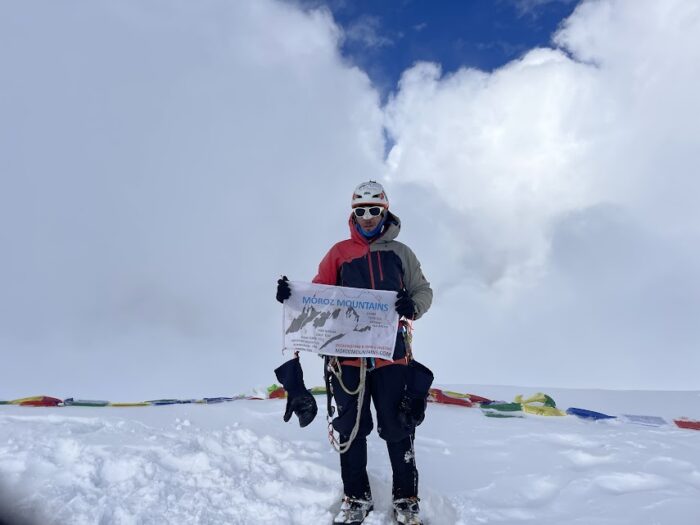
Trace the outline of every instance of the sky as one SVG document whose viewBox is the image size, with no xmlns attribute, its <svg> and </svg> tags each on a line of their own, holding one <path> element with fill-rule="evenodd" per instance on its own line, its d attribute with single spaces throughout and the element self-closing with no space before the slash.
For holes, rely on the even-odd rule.
<svg viewBox="0 0 700 525">
<path fill-rule="evenodd" d="M 112 2 L 0 2 L 0 347 L 3 357 L 0 398 L 43 393 L 59 396 L 152 398 L 221 395 L 271 383 L 282 356 L 281 307 L 273 300 L 278 277 L 310 281 L 329 246 L 348 236 L 349 192 L 367 178 L 382 181 L 403 227 L 399 239 L 414 249 L 436 294 L 433 308 L 415 326 L 415 356 L 434 370 L 437 382 L 634 389 L 694 389 L 700 357 L 700 227 L 696 168 L 700 154 L 700 104 L 695 93 L 700 77 L 700 6 L 692 0 L 601 0 L 580 2 L 496 2 L 484 13 L 473 2 L 447 16 L 419 3 L 381 10 L 272 0 Z M 364 55 L 351 36 L 359 20 L 369 24 L 377 38 L 393 42 Z M 314 356 L 304 357 L 308 384 L 322 384 L 321 365 Z M 455 52 L 455 41 L 464 41 L 468 53 Z"/>
<path fill-rule="evenodd" d="M 533 47 L 549 44 L 552 35 L 561 21 L 570 15 L 577 4 L 576 0 L 498 0 L 490 2 L 475 0 L 442 2 L 436 5 L 428 0 L 397 0 L 391 1 L 302 0 L 297 4 L 307 8 L 325 8 L 331 12 L 335 21 L 342 29 L 340 48 L 341 54 L 368 74 L 374 86 L 384 98 L 394 91 L 402 73 L 419 61 L 438 62 L 445 73 L 465 67 L 491 71 L 518 57 Z"/>
</svg>

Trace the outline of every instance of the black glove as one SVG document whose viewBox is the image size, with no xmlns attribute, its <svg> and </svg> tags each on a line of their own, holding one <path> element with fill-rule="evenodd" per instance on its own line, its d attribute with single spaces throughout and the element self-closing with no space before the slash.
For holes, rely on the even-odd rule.
<svg viewBox="0 0 700 525">
<path fill-rule="evenodd" d="M 309 393 L 304 384 L 303 377 L 303 372 L 298 358 L 294 358 L 289 360 L 275 370 L 276 377 L 282 384 L 287 393 L 287 402 L 283 419 L 285 423 L 290 420 L 292 413 L 296 414 L 299 420 L 300 427 L 304 427 L 311 423 L 317 414 L 317 406 L 315 398 Z"/>
<path fill-rule="evenodd" d="M 397 300 L 395 304 L 395 308 L 399 315 L 404 317 L 408 319 L 413 319 L 415 315 L 415 303 L 405 289 L 398 291 Z"/>
<path fill-rule="evenodd" d="M 423 398 L 413 398 L 407 394 L 405 394 L 400 402 L 398 410 L 398 420 L 400 424 L 405 430 L 412 431 L 424 421 L 427 404 L 427 399 Z"/>
<path fill-rule="evenodd" d="M 397 416 L 400 425 L 405 429 L 412 432 L 415 428 L 423 422 L 427 405 L 427 400 L 434 377 L 432 371 L 416 360 L 412 360 L 406 367 L 406 388 L 403 396 L 399 404 Z"/>
<path fill-rule="evenodd" d="M 278 285 L 276 295 L 276 300 L 281 303 L 282 303 L 291 296 L 291 290 L 288 279 L 285 275 L 277 281 Z"/>
<path fill-rule="evenodd" d="M 292 413 L 296 414 L 299 420 L 300 427 L 304 427 L 311 423 L 317 414 L 317 404 L 314 396 L 305 390 L 304 392 L 296 395 L 288 394 L 285 412 L 283 418 L 284 422 L 287 422 L 291 419 Z"/>
</svg>

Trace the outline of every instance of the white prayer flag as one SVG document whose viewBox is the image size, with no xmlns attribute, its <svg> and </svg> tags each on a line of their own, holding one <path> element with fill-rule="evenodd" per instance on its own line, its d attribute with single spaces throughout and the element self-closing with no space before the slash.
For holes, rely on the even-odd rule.
<svg viewBox="0 0 700 525">
<path fill-rule="evenodd" d="M 398 292 L 324 285 L 293 281 L 289 283 L 293 294 L 284 303 L 284 350 L 313 352 L 324 355 L 351 357 L 375 357 L 392 360 L 397 333 L 399 317 L 394 308 Z"/>
</svg>

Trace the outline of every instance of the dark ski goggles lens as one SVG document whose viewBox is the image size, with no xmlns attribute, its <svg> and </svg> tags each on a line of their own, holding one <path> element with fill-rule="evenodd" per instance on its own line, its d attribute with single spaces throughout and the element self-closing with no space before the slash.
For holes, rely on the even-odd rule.
<svg viewBox="0 0 700 525">
<path fill-rule="evenodd" d="M 353 210 L 356 216 L 361 218 L 368 219 L 379 216 L 382 212 L 384 208 L 377 206 L 370 207 L 358 207 Z"/>
</svg>

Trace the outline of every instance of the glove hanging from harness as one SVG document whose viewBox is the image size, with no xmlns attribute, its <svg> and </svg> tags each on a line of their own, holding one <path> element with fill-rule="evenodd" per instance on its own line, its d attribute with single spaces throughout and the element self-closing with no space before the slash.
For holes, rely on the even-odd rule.
<svg viewBox="0 0 700 525">
<path fill-rule="evenodd" d="M 309 393 L 304 384 L 303 376 L 303 372 L 298 358 L 293 358 L 286 362 L 275 370 L 276 377 L 282 384 L 287 393 L 287 402 L 285 412 L 283 418 L 284 422 L 288 422 L 294 412 L 297 416 L 301 427 L 304 427 L 311 423 L 317 414 L 317 406 L 315 398 Z"/>
<path fill-rule="evenodd" d="M 406 390 L 399 404 L 397 417 L 400 423 L 404 429 L 412 431 L 423 422 L 427 405 L 427 397 L 434 378 L 432 371 L 417 361 L 413 360 L 407 365 L 406 386 Z"/>
</svg>

